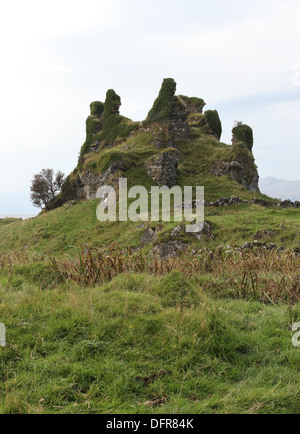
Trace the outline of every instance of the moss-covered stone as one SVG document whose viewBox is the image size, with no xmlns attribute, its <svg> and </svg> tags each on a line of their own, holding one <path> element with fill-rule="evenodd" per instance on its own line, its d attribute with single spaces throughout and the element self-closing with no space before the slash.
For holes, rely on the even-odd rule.
<svg viewBox="0 0 300 434">
<path fill-rule="evenodd" d="M 104 106 L 103 119 L 103 129 L 100 134 L 97 138 L 106 145 L 113 145 L 117 138 L 123 139 L 129 136 L 132 131 L 137 128 L 137 124 L 119 114 L 119 109 L 121 105 L 121 98 L 117 95 L 115 91 L 111 89 L 107 92 L 106 99 Z"/>
<path fill-rule="evenodd" d="M 121 105 L 121 99 L 111 88 L 106 95 L 106 100 L 104 104 L 98 101 L 92 102 L 90 105 L 91 115 L 87 118 L 86 125 L 86 140 L 81 149 L 81 157 L 92 151 L 97 150 L 102 145 L 103 147 L 108 146 L 113 146 L 117 138 L 118 139 L 123 139 L 129 136 L 132 131 L 137 128 L 138 123 L 135 123 L 119 114 L 119 109 Z"/>
<path fill-rule="evenodd" d="M 217 110 L 207 110 L 205 113 L 205 114 L 209 127 L 211 130 L 219 140 L 220 140 L 222 133 L 222 126 L 220 118 Z"/>
<path fill-rule="evenodd" d="M 101 155 L 97 163 L 97 171 L 102 172 L 103 172 L 109 169 L 110 167 L 115 166 L 123 170 L 128 170 L 132 165 L 132 161 L 130 157 L 130 156 L 123 152 L 116 150 L 110 150 L 112 151 L 107 151 L 101 154 Z"/>
<path fill-rule="evenodd" d="M 176 83 L 173 78 L 164 79 L 161 89 L 157 98 L 155 101 L 153 106 L 144 122 L 144 124 L 155 122 L 167 122 L 171 115 L 174 102 L 174 98 L 176 90 Z"/>
<path fill-rule="evenodd" d="M 229 176 L 237 182 L 248 190 L 255 192 L 259 192 L 259 188 L 258 184 L 259 178 L 257 167 L 252 153 L 243 142 L 236 142 L 231 146 L 230 151 L 227 158 L 223 160 L 218 162 L 213 169 L 213 173 L 218 176 L 224 174 Z"/>
<path fill-rule="evenodd" d="M 206 104 L 204 100 L 200 98 L 194 97 L 188 97 L 183 95 L 179 95 L 178 97 L 185 105 L 191 114 L 192 113 L 197 113 L 202 114 L 203 112 L 203 108 L 204 108 Z"/>
<path fill-rule="evenodd" d="M 81 149 L 80 155 L 83 156 L 91 151 L 91 147 L 95 139 L 95 135 L 101 131 L 103 126 L 103 119 L 104 103 L 97 101 L 90 103 L 90 115 L 86 121 L 86 140 Z"/>
<path fill-rule="evenodd" d="M 104 109 L 104 103 L 97 101 L 90 103 L 90 107 L 91 115 L 93 116 L 97 116 L 99 118 L 103 115 Z"/>
<path fill-rule="evenodd" d="M 102 120 L 97 117 L 92 115 L 87 118 L 86 123 L 86 140 L 84 144 L 81 149 L 81 155 L 84 155 L 90 152 L 91 145 L 93 144 L 94 139 L 95 135 L 101 131 L 102 127 Z"/>
<path fill-rule="evenodd" d="M 252 151 L 254 142 L 253 133 L 253 131 L 251 127 L 241 122 L 240 122 L 233 128 L 232 133 L 233 134 L 232 143 L 234 144 L 238 142 L 241 142 L 245 144 L 249 150 L 250 151 Z"/>
</svg>

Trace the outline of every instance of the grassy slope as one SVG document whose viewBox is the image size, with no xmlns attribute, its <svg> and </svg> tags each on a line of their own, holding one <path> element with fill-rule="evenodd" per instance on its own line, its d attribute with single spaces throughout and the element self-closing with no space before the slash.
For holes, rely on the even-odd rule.
<svg viewBox="0 0 300 434">
<path fill-rule="evenodd" d="M 116 241 L 127 247 L 136 247 L 140 242 L 140 237 L 146 230 L 139 224 L 130 222 L 126 223 L 113 222 L 105 223 L 100 223 L 96 217 L 97 200 L 88 202 L 82 202 L 73 206 L 66 206 L 29 220 L 6 223 L 5 221 L 0 222 L 0 252 L 23 252 L 53 254 L 58 255 L 69 250 L 69 246 L 79 246 L 86 244 L 95 247 L 101 247 Z M 264 208 L 257 205 L 235 205 L 230 207 L 212 208 L 206 208 L 206 219 L 212 224 L 212 231 L 216 238 L 216 242 L 197 242 L 189 238 L 185 238 L 199 247 L 207 246 L 214 247 L 221 245 L 233 244 L 240 245 L 247 241 L 253 241 L 257 231 L 264 230 L 274 230 L 277 235 L 269 239 L 274 243 L 288 247 L 298 246 L 300 242 L 300 209 L 292 209 Z M 160 223 L 161 232 L 158 237 L 158 241 L 168 239 L 170 231 L 177 223 Z M 287 229 L 283 230 L 279 227 L 282 222 Z M 156 227 L 156 222 L 151 224 Z"/>
<path fill-rule="evenodd" d="M 61 281 L 51 268 L 49 257 L 72 253 L 69 246 L 109 246 L 117 240 L 122 246 L 137 247 L 146 228 L 134 223 L 99 223 L 96 218 L 97 200 L 63 207 L 24 222 L 10 220 L 0 221 L 0 322 L 6 323 L 8 346 L 0 351 L 0 413 L 90 413 L 99 412 L 148 413 L 298 413 L 300 393 L 299 380 L 299 350 L 291 345 L 291 323 L 300 320 L 300 307 L 281 303 L 266 305 L 253 300 L 251 289 L 247 301 L 238 299 L 233 284 L 241 285 L 244 269 L 238 269 L 226 276 L 212 270 L 188 280 L 174 272 L 162 278 L 143 274 L 121 274 L 105 285 L 85 288 L 70 280 Z M 269 240 L 289 248 L 299 245 L 300 211 L 293 209 L 264 208 L 254 205 L 236 205 L 228 208 L 206 208 L 206 217 L 216 238 L 216 242 L 199 242 L 185 235 L 183 239 L 200 248 L 253 241 L 256 231 L 275 229 L 276 235 Z M 213 200 L 234 194 L 246 199 L 265 197 L 248 192 L 227 177 L 216 178 L 210 172 L 215 161 L 230 158 L 232 148 L 193 129 L 193 141 L 179 147 L 186 159 L 179 166 L 179 184 L 206 186 L 206 199 Z M 149 133 L 133 135 L 115 149 L 133 166 L 122 174 L 129 178 L 129 185 L 144 185 L 149 189 L 152 183 L 144 171 L 145 160 L 159 151 L 152 146 Z M 259 270 L 260 291 L 272 284 L 279 295 L 284 290 L 283 277 L 291 287 L 297 277 L 297 269 L 285 274 L 284 263 L 281 270 Z M 109 158 L 102 158 L 96 153 L 85 156 L 85 166 L 91 170 L 105 167 Z M 147 387 L 135 379 L 157 373 L 163 370 L 170 371 L 170 375 L 158 379 Z M 193 295 L 194 307 L 172 302 L 186 287 Z M 175 223 L 159 224 L 160 230 L 156 242 L 168 240 Z M 203 292 L 208 279 L 217 285 L 218 292 Z M 145 402 L 165 398 L 162 406 L 153 408 Z M 229 256 L 226 265 L 235 268 Z M 237 279 L 232 283 L 232 273 Z M 279 227 L 282 222 L 286 229 Z M 145 253 L 151 248 L 146 246 Z"/>
<path fill-rule="evenodd" d="M 70 253 L 67 246 L 85 243 L 96 246 L 107 245 L 117 239 L 125 245 L 137 245 L 144 230 L 133 223 L 123 224 L 111 223 L 108 230 L 95 219 L 96 200 L 62 208 L 28 221 L 1 225 L 1 249 L 6 258 L 12 242 L 16 251 L 23 249 L 20 257 L 25 257 L 25 261 L 40 261 L 3 268 L 0 274 L 0 319 L 7 327 L 8 348 L 0 351 L 0 413 L 259 413 L 299 413 L 299 350 L 291 345 L 291 324 L 300 320 L 300 307 L 282 303 L 266 305 L 252 300 L 228 299 L 221 276 L 205 275 L 200 280 L 180 283 L 180 289 L 189 285 L 200 302 L 194 307 L 172 306 L 167 290 L 178 291 L 176 275 L 160 278 L 147 275 L 120 275 L 107 285 L 84 289 L 73 282 L 60 282 L 41 252 L 60 256 L 63 251 Z M 228 241 L 240 243 L 251 238 L 258 228 L 278 228 L 283 221 L 288 230 L 279 232 L 277 241 L 291 246 L 297 244 L 299 228 L 299 211 L 270 209 L 239 205 L 232 208 L 206 210 L 217 238 L 214 247 Z M 221 287 L 219 299 L 207 292 L 202 294 L 201 282 L 208 278 L 214 279 Z M 145 377 L 162 370 L 170 371 L 171 375 L 158 379 L 147 387 L 136 380 L 136 376 Z M 160 239 L 167 238 L 173 224 L 166 225 Z M 148 401 L 163 399 L 164 403 L 158 407 L 152 407 Z M 282 278 L 281 273 L 270 277 L 279 284 Z M 198 242 L 199 247 L 207 244 Z"/>
<path fill-rule="evenodd" d="M 28 284 L 22 291 L 1 289 L 0 319 L 7 325 L 9 346 L 0 352 L 0 413 L 245 413 L 298 413 L 300 393 L 299 350 L 291 345 L 291 324 L 300 314 L 299 310 L 289 310 L 285 305 L 267 306 L 256 302 L 210 298 L 202 294 L 195 282 L 188 282 L 200 299 L 195 308 L 172 307 L 165 289 L 177 284 L 178 272 L 161 279 L 144 275 L 120 275 L 103 287 L 84 289 L 73 285 L 69 288 L 44 290 Z M 147 387 L 135 378 L 146 377 L 162 370 L 170 371 L 170 375 L 157 379 Z M 152 408 L 148 401 L 165 399 L 161 406 Z"/>
</svg>

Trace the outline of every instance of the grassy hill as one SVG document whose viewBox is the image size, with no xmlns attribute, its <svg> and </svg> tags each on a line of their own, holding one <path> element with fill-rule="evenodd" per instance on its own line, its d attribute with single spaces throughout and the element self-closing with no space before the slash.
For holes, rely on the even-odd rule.
<svg viewBox="0 0 300 434">
<path fill-rule="evenodd" d="M 91 201 L 83 201 L 74 205 L 67 205 L 25 221 L 9 219 L 0 220 L 0 252 L 8 254 L 30 254 L 59 255 L 69 252 L 71 245 L 79 248 L 84 245 L 101 248 L 116 242 L 122 246 L 131 248 L 142 247 L 143 252 L 148 252 L 150 247 L 160 242 L 170 239 L 170 232 L 179 224 L 174 222 L 167 223 L 155 222 L 150 223 L 150 227 L 157 228 L 157 237 L 153 242 L 143 247 L 141 245 L 141 238 L 147 229 L 147 224 L 128 222 L 110 222 L 102 223 L 97 220 L 96 209 L 100 200 L 95 199 Z M 187 241 L 191 249 L 194 247 L 201 248 L 205 247 L 216 248 L 221 245 L 233 245 L 240 246 L 246 242 L 253 242 L 258 231 L 273 231 L 272 236 L 266 236 L 262 241 L 270 241 L 279 246 L 290 248 L 300 246 L 300 210 L 291 208 L 279 209 L 275 207 L 264 208 L 259 205 L 238 204 L 228 207 L 206 207 L 205 218 L 210 224 L 215 240 L 204 240 L 200 241 L 187 234 L 182 235 L 183 241 Z"/>
<path fill-rule="evenodd" d="M 292 207 L 284 208 L 255 189 L 257 171 L 252 153 L 253 137 L 249 127 L 237 124 L 232 146 L 219 141 L 222 127 L 216 111 L 202 112 L 205 102 L 199 98 L 175 97 L 174 82 L 167 79 L 145 122 L 136 124 L 119 115 L 120 97 L 110 90 L 105 103 L 93 102 L 87 124 L 87 137 L 78 164 L 48 211 L 26 221 L 10 219 L 0 220 L 0 320 L 7 328 L 7 346 L 0 349 L 0 413 L 183 413 L 299 413 L 300 388 L 299 349 L 292 345 L 292 325 L 300 320 L 300 208 Z M 156 184 L 146 162 L 160 161 L 161 154 L 171 149 L 180 152 L 179 164 L 171 167 L 179 185 L 205 185 L 206 201 L 215 201 L 222 197 L 237 196 L 252 203 L 209 205 L 205 208 L 206 231 L 199 239 L 179 229 L 177 222 L 114 222 L 100 223 L 95 216 L 99 200 L 93 198 L 99 181 L 114 185 L 120 176 L 128 178 L 129 186 L 142 185 L 149 189 Z M 164 258 L 157 249 L 171 245 L 181 247 L 175 253 Z M 165 169 L 157 164 L 157 169 L 163 178 Z"/>
</svg>

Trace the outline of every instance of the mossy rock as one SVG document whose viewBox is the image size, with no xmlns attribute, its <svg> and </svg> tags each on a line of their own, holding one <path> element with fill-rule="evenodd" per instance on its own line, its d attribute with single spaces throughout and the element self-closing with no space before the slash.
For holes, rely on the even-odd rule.
<svg viewBox="0 0 300 434">
<path fill-rule="evenodd" d="M 110 168 L 111 167 L 118 168 L 122 170 L 128 170 L 132 167 L 133 163 L 133 162 L 129 155 L 123 152 L 115 150 L 113 150 L 102 153 L 97 163 L 96 169 L 100 172 L 104 172 Z"/>
<path fill-rule="evenodd" d="M 87 119 L 86 124 L 86 140 L 81 149 L 81 157 L 91 152 L 91 146 L 97 142 L 99 147 L 101 143 L 105 146 L 113 146 L 117 141 L 121 141 L 128 137 L 132 131 L 138 128 L 138 123 L 134 123 L 129 119 L 119 115 L 119 108 L 121 104 L 121 99 L 114 90 L 110 89 L 106 95 L 106 100 L 104 104 L 98 101 L 92 102 L 90 106 L 91 114 Z"/>
<path fill-rule="evenodd" d="M 174 102 L 173 99 L 175 95 L 176 89 L 176 83 L 173 78 L 164 79 L 162 86 L 157 99 L 155 101 L 153 106 L 143 124 L 147 124 L 155 122 L 163 123 L 168 121 L 171 115 Z"/>
<path fill-rule="evenodd" d="M 132 131 L 137 128 L 138 124 L 133 122 L 129 119 L 119 115 L 119 108 L 121 105 L 121 98 L 117 95 L 115 91 L 111 89 L 107 92 L 106 99 L 104 106 L 103 121 L 103 129 L 97 138 L 99 140 L 107 145 L 113 145 L 117 139 L 123 139 L 129 136 Z"/>
<path fill-rule="evenodd" d="M 97 101 L 90 103 L 90 107 L 91 115 L 94 116 L 99 117 L 99 118 L 103 115 L 104 109 L 104 103 Z"/>
<path fill-rule="evenodd" d="M 81 149 L 81 156 L 87 154 L 90 150 L 90 148 L 93 143 L 96 134 L 100 132 L 102 128 L 102 121 L 97 116 L 91 115 L 87 118 L 86 123 L 86 140 Z"/>
<path fill-rule="evenodd" d="M 188 97 L 183 95 L 179 95 L 178 97 L 186 106 L 190 113 L 197 113 L 202 114 L 203 112 L 203 108 L 204 108 L 206 104 L 204 100 L 200 98 L 196 97 Z"/>
<path fill-rule="evenodd" d="M 222 133 L 222 126 L 220 118 L 217 110 L 209 110 L 205 112 L 205 114 L 210 130 L 214 133 L 216 137 L 220 140 Z"/>
<path fill-rule="evenodd" d="M 234 144 L 238 142 L 241 142 L 245 144 L 249 150 L 250 151 L 252 151 L 254 142 L 253 133 L 253 131 L 251 127 L 247 125 L 242 123 L 238 123 L 233 129 L 232 132 L 233 136 L 232 143 Z"/>
</svg>

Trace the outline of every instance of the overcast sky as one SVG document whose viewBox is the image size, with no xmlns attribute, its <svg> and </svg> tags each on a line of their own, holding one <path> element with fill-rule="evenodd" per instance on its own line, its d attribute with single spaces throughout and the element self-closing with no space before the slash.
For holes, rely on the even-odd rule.
<svg viewBox="0 0 300 434">
<path fill-rule="evenodd" d="M 235 120 L 241 120 L 254 128 L 255 142 L 254 152 L 261 177 L 272 176 L 288 180 L 299 179 L 300 135 L 300 0 L 209 0 L 51 0 L 11 0 L 1 3 L 0 28 L 1 51 L 0 146 L 0 214 L 29 213 L 36 210 L 30 206 L 29 189 L 32 175 L 46 167 L 60 169 L 68 174 L 77 164 L 78 153 L 85 138 L 85 123 L 91 101 L 104 100 L 107 89 L 112 88 L 122 97 L 121 114 L 136 120 L 143 120 L 157 95 L 163 78 L 172 76 L 177 82 L 177 93 L 205 98 L 208 109 L 218 109 L 223 123 L 223 141 L 230 144 L 232 127 Z"/>
</svg>

